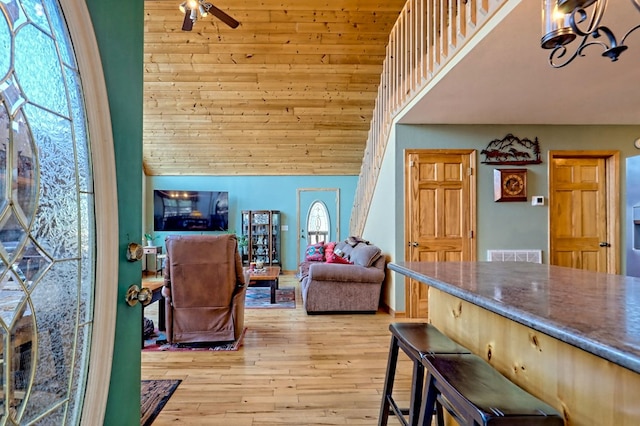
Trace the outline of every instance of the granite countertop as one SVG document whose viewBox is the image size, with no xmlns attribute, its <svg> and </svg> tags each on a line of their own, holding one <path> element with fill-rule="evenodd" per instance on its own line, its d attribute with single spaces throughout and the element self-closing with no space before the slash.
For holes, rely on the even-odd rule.
<svg viewBox="0 0 640 426">
<path fill-rule="evenodd" d="M 464 300 L 479 306 L 634 371 L 640 374 L 640 278 L 593 272 L 577 269 L 521 262 L 398 262 L 389 264 L 388 268 Z"/>
</svg>

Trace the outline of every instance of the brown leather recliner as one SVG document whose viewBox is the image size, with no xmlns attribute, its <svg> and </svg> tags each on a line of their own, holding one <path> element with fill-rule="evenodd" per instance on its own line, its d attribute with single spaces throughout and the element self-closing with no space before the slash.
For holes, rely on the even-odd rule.
<svg viewBox="0 0 640 426">
<path fill-rule="evenodd" d="M 167 340 L 171 343 L 221 342 L 237 340 L 243 331 L 246 288 L 246 279 L 244 275 L 235 234 L 222 235 L 174 235 L 166 237 L 166 268 L 162 293 L 166 299 L 166 326 Z"/>
</svg>

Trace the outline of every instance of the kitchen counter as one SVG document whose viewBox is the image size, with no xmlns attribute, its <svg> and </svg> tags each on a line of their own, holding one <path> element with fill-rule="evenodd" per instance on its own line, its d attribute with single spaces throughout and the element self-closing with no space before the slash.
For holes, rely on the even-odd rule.
<svg viewBox="0 0 640 426">
<path fill-rule="evenodd" d="M 636 372 L 640 374 L 640 278 L 592 272 L 569 268 L 521 262 L 398 262 L 389 264 L 388 268 L 461 299 L 500 315 Z"/>
<path fill-rule="evenodd" d="M 514 262 L 399 262 L 388 264 L 389 268 L 428 286 L 428 320 L 452 339 L 482 357 L 510 380 L 562 412 L 568 426 L 614 425 L 619 426 L 635 426 L 640 424 L 640 305 L 640 278 L 635 278 L 539 264 Z"/>
</svg>

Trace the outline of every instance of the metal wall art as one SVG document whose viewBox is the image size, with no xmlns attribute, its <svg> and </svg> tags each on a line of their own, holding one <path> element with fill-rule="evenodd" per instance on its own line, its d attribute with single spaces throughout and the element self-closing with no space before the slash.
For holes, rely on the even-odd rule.
<svg viewBox="0 0 640 426">
<path fill-rule="evenodd" d="M 507 134 L 504 138 L 491 141 L 481 152 L 484 156 L 483 164 L 519 165 L 532 164 L 538 164 L 542 162 L 540 155 L 540 149 L 537 136 L 533 142 L 527 138 L 521 139 L 511 134 Z"/>
</svg>

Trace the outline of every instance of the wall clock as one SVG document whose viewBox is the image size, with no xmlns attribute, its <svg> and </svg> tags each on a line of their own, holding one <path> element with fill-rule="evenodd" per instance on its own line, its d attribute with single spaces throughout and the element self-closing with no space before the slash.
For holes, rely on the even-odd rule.
<svg viewBox="0 0 640 426">
<path fill-rule="evenodd" d="M 494 201 L 527 201 L 527 169 L 494 169 Z"/>
</svg>

